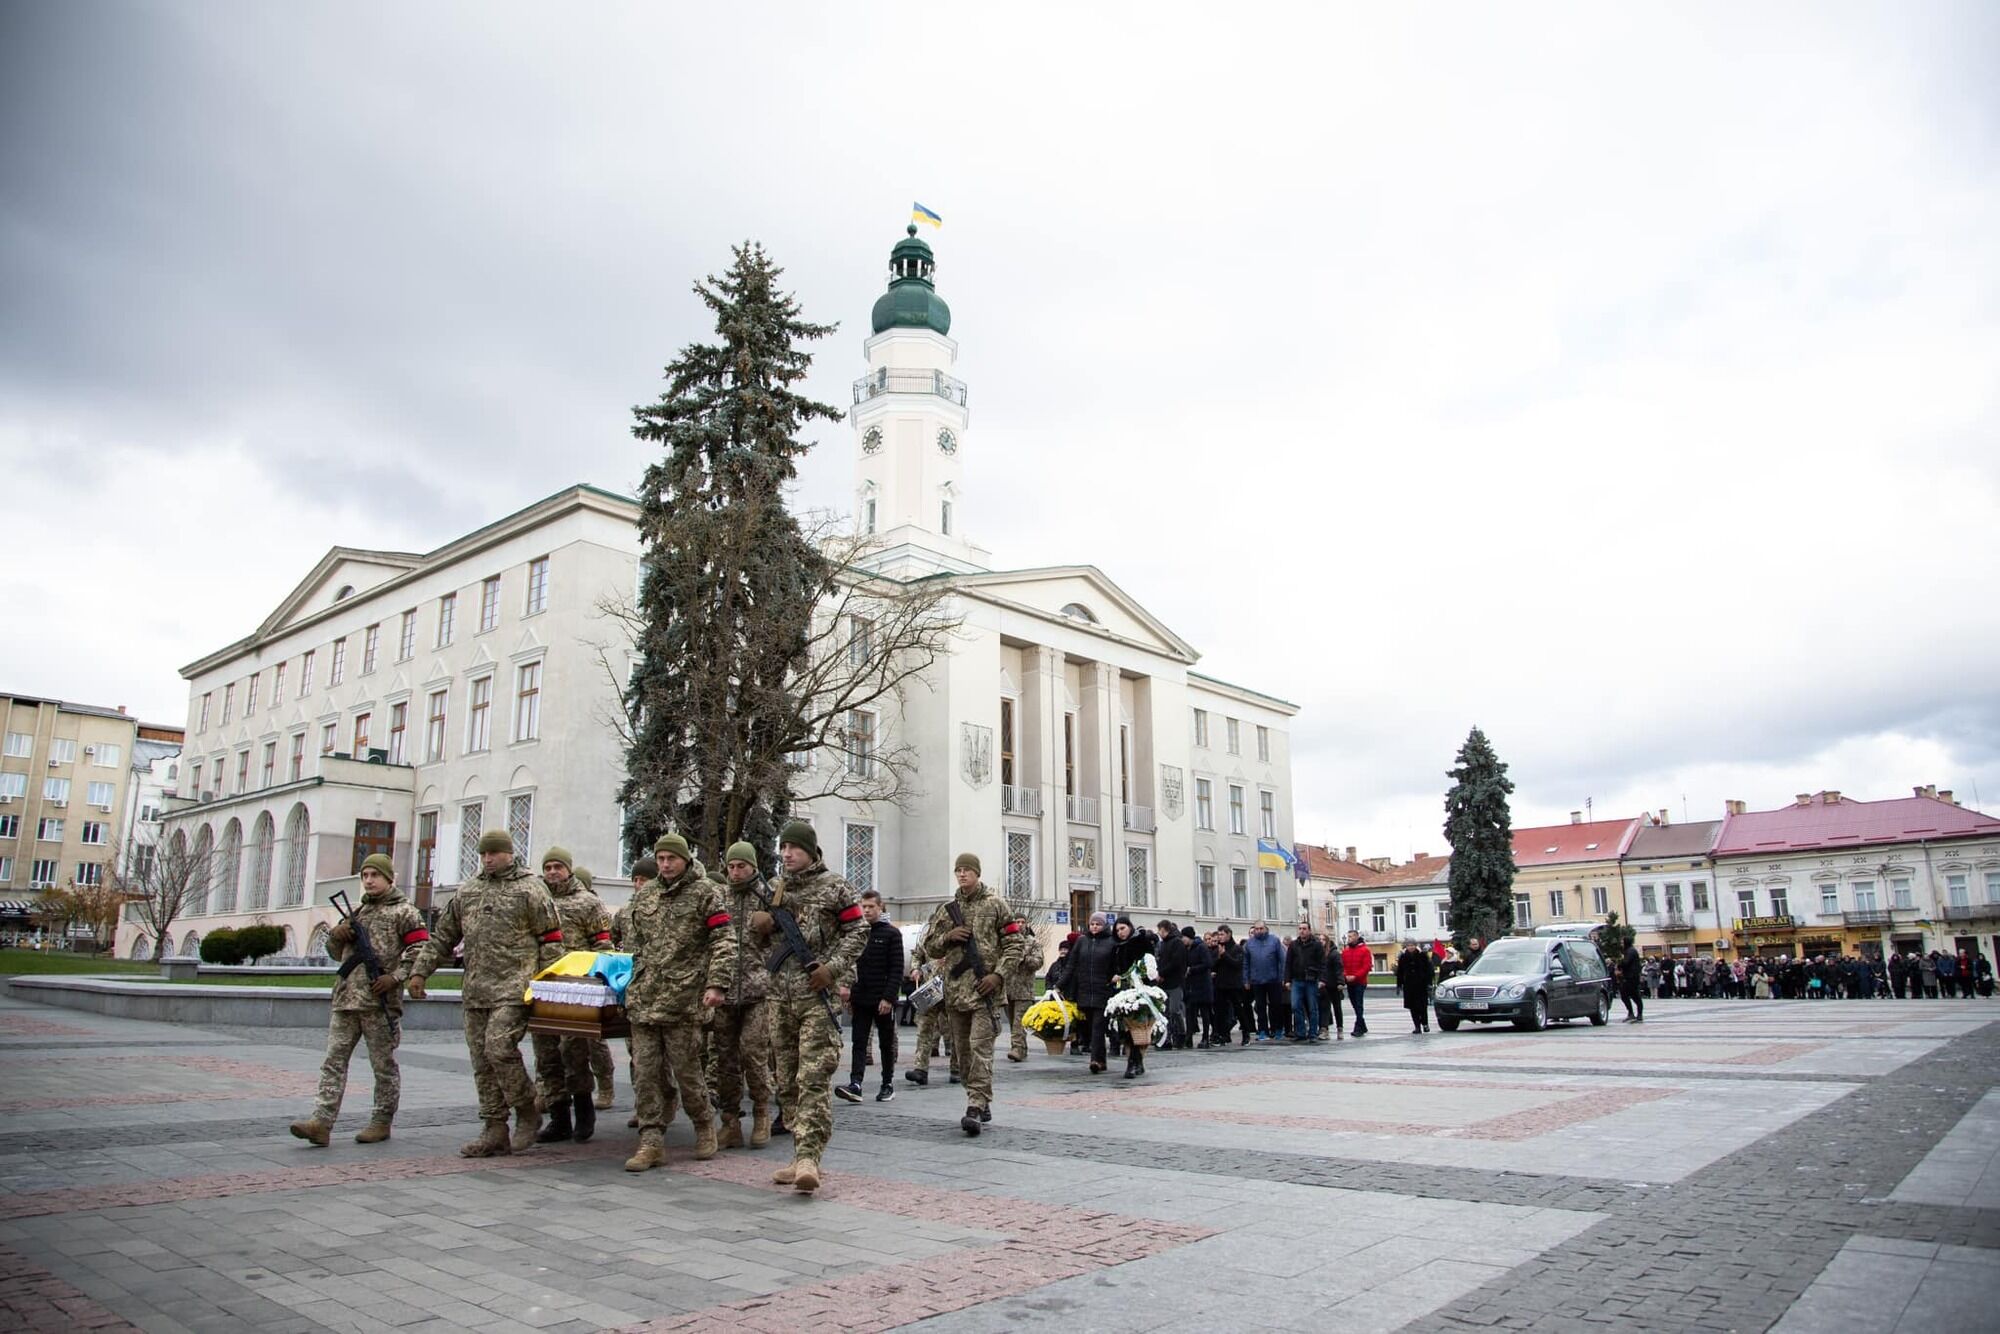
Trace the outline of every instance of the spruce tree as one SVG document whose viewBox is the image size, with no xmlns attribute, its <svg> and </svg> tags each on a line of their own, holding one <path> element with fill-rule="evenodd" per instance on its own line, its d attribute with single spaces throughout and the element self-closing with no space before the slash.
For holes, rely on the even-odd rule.
<svg viewBox="0 0 2000 1334">
<path fill-rule="evenodd" d="M 812 362 L 805 344 L 831 334 L 836 326 L 806 322 L 795 299 L 775 285 L 781 273 L 758 244 L 737 246 L 727 274 L 696 283 L 693 291 L 714 314 L 717 342 L 689 344 L 665 370 L 667 387 L 656 402 L 634 408 L 634 436 L 660 446 L 664 455 L 647 468 L 641 489 L 642 565 L 636 643 L 639 662 L 625 695 L 632 738 L 620 800 L 627 810 L 627 848 L 638 854 L 672 828 L 713 868 L 731 842 L 747 837 L 768 871 L 789 801 L 784 760 L 799 713 L 789 693 L 810 652 L 814 606 L 828 582 L 829 562 L 805 535 L 782 495 L 808 445 L 798 435 L 807 422 L 840 420 L 838 409 L 795 392 Z"/>
<path fill-rule="evenodd" d="M 1451 848 L 1449 879 L 1450 910 L 1454 942 L 1464 955 L 1474 938 L 1484 943 L 1509 933 L 1513 925 L 1512 885 L 1515 871 L 1508 797 L 1515 788 L 1482 730 L 1474 726 L 1457 755 L 1456 766 L 1448 773 L 1454 784 L 1446 796 L 1444 834 Z"/>
</svg>

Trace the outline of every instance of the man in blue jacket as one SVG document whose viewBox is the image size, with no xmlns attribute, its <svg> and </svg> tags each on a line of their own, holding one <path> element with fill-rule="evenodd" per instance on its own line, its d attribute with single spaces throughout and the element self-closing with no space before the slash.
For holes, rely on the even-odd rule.
<svg viewBox="0 0 2000 1334">
<path fill-rule="evenodd" d="M 1272 1041 L 1283 1005 L 1280 993 L 1285 984 L 1287 955 L 1284 942 L 1270 932 L 1266 921 L 1255 921 L 1243 945 L 1245 982 L 1251 994 L 1260 1041 Z"/>
</svg>

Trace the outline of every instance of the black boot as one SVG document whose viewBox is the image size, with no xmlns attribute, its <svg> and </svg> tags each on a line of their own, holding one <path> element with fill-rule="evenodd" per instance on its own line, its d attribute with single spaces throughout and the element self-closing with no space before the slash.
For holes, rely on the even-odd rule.
<svg viewBox="0 0 2000 1334">
<path fill-rule="evenodd" d="M 968 1105 L 965 1115 L 961 1119 L 960 1125 L 963 1132 L 970 1137 L 975 1137 L 980 1134 L 983 1124 L 980 1114 L 981 1109 L 976 1106 Z"/>
<path fill-rule="evenodd" d="M 596 1112 L 592 1093 L 587 1092 L 573 1095 L 571 1100 L 574 1122 L 574 1141 L 580 1143 L 587 1142 L 594 1134 Z"/>
<path fill-rule="evenodd" d="M 1134 1079 L 1141 1069 L 1139 1051 L 1136 1045 L 1129 1048 L 1125 1070 L 1123 1074 L 1124 1079 Z"/>
<path fill-rule="evenodd" d="M 559 1099 L 548 1108 L 548 1122 L 535 1137 L 537 1143 L 546 1143 L 568 1141 L 573 1138 L 570 1104 Z"/>
</svg>

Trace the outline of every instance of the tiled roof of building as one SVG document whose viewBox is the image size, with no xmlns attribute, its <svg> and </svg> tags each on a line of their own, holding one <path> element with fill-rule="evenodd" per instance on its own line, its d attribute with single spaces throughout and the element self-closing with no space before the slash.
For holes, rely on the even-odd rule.
<svg viewBox="0 0 2000 1334">
<path fill-rule="evenodd" d="M 1359 861 L 1351 861 L 1336 856 L 1327 848 L 1301 844 L 1293 850 L 1305 860 L 1309 876 L 1316 879 L 1341 880 L 1358 887 L 1375 883 L 1382 873 Z"/>
<path fill-rule="evenodd" d="M 1642 824 L 1634 836 L 1626 854 L 1626 858 L 1642 860 L 1707 856 L 1713 848 L 1723 822 L 1718 820 L 1675 825 L 1658 825 Z"/>
<path fill-rule="evenodd" d="M 1379 888 L 1437 885 L 1448 883 L 1450 856 L 1422 856 L 1379 875 L 1369 888 Z"/>
<path fill-rule="evenodd" d="M 2000 835 L 2000 819 L 1928 795 L 1878 801 L 1861 801 L 1822 791 L 1802 803 L 1771 810 L 1727 815 L 1715 851 L 1716 856 Z"/>
<path fill-rule="evenodd" d="M 1574 823 L 1513 830 L 1514 856 L 1517 868 L 1612 859 L 1623 854 L 1639 823 L 1636 817 L 1619 820 Z"/>
</svg>

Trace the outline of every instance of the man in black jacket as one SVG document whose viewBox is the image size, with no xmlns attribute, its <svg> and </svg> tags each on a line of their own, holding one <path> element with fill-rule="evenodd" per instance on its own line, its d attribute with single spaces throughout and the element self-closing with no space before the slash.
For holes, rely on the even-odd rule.
<svg viewBox="0 0 2000 1334">
<path fill-rule="evenodd" d="M 1314 934 L 1309 922 L 1301 922 L 1287 950 L 1286 975 L 1289 983 L 1292 1014 L 1290 1036 L 1293 1041 L 1316 1042 L 1321 1041 L 1321 1018 L 1318 1005 L 1318 992 L 1326 964 L 1326 949 Z"/>
<path fill-rule="evenodd" d="M 1188 1031 L 1184 989 L 1188 970 L 1188 954 L 1185 942 L 1171 920 L 1163 919 L 1158 924 L 1156 963 L 1159 974 L 1159 985 L 1166 994 L 1168 1028 L 1167 1041 L 1160 1045 L 1164 1049 L 1188 1046 Z"/>
<path fill-rule="evenodd" d="M 1191 1039 L 1199 1034 L 1197 1049 L 1211 1049 L 1215 1026 L 1212 981 L 1213 956 L 1208 946 L 1198 935 L 1191 924 L 1179 929 L 1187 951 L 1188 969 L 1183 988 L 1184 1000 L 1188 1015 L 1188 1034 Z"/>
<path fill-rule="evenodd" d="M 843 989 L 852 1007 L 852 1057 L 850 1082 L 834 1090 L 844 1101 L 860 1102 L 870 1033 L 877 1035 L 881 1068 L 881 1086 L 875 1100 L 888 1101 L 894 1097 L 893 1072 L 897 1041 L 894 1013 L 899 983 L 904 971 L 904 948 L 901 932 L 884 917 L 882 898 L 876 890 L 867 890 L 860 897 L 860 905 L 868 930 L 851 987 Z"/>
<path fill-rule="evenodd" d="M 1226 925 L 1211 933 L 1210 941 L 1213 954 L 1212 970 L 1216 1013 L 1220 1032 L 1219 1045 L 1227 1047 L 1233 1029 L 1241 1025 L 1243 1046 L 1249 1044 L 1254 1028 L 1249 992 L 1244 986 L 1242 948 Z"/>
</svg>

